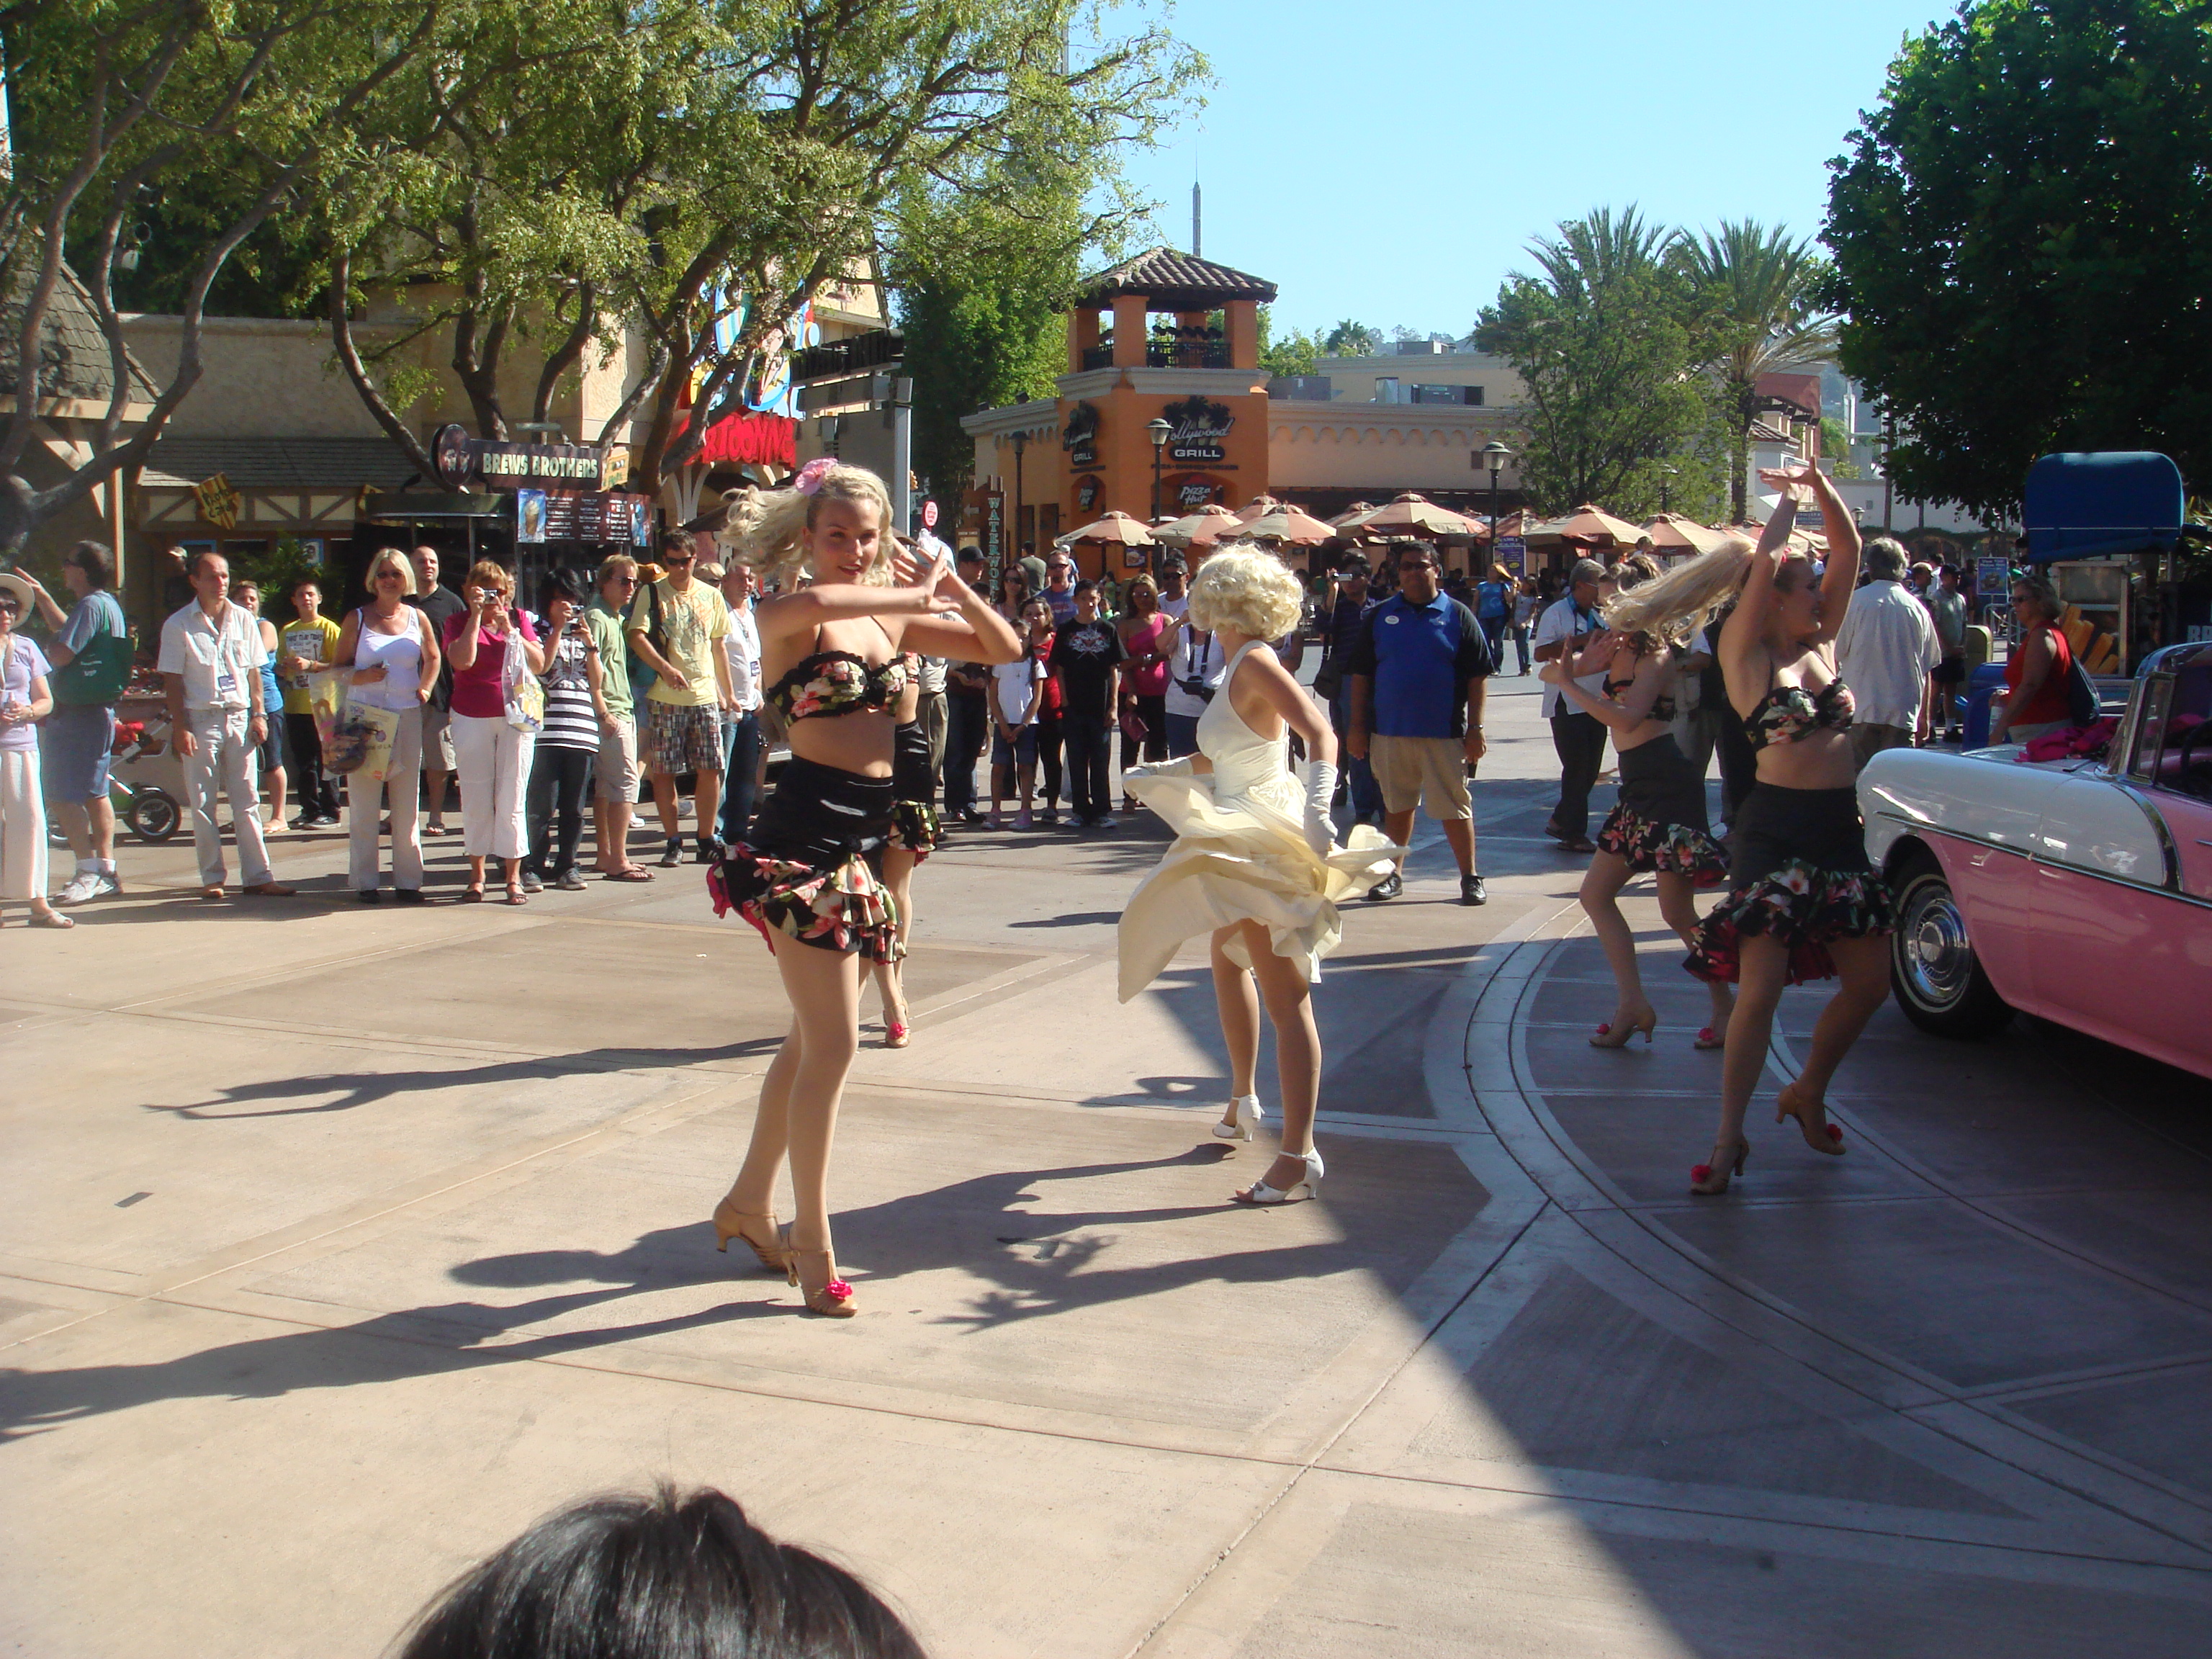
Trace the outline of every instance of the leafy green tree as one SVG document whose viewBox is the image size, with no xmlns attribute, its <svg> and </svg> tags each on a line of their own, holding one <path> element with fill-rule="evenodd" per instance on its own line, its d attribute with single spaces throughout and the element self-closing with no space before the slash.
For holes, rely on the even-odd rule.
<svg viewBox="0 0 2212 1659">
<path fill-rule="evenodd" d="M 1317 373 L 1318 359 L 1328 349 L 1318 333 L 1309 333 L 1293 329 L 1278 337 L 1273 331 L 1271 307 L 1263 305 L 1258 308 L 1259 366 L 1273 376 L 1310 375 Z"/>
<path fill-rule="evenodd" d="M 1718 231 L 1695 237 L 1685 232 L 1675 242 L 1674 253 L 1698 289 L 1699 333 L 1716 380 L 1718 402 L 1730 434 L 1729 484 L 1732 521 L 1746 520 L 1750 433 L 1759 411 L 1758 382 L 1765 374 L 1812 364 L 1833 356 L 1837 343 L 1834 319 L 1821 311 L 1814 298 L 1827 271 L 1808 239 L 1792 240 L 1783 228 L 1748 221 L 1723 222 Z"/>
<path fill-rule="evenodd" d="M 1375 355 L 1380 351 L 1384 342 L 1378 330 L 1349 319 L 1339 322 L 1328 334 L 1324 346 L 1324 355 L 1334 356 L 1352 356 Z"/>
<path fill-rule="evenodd" d="M 1587 502 L 1638 518 L 1657 508 L 1663 466 L 1682 467 L 1711 424 L 1711 409 L 1695 373 L 1697 295 L 1680 264 L 1667 258 L 1671 233 L 1647 222 L 1632 206 L 1618 214 L 1602 208 L 1530 246 L 1537 272 L 1510 276 L 1478 325 L 1478 343 L 1511 362 L 1528 389 L 1520 467 L 1524 489 L 1541 511 L 1563 511 Z"/>
<path fill-rule="evenodd" d="M 422 106 L 393 140 L 418 166 L 382 200 L 351 200 L 332 215 L 332 333 L 339 358 L 394 441 L 418 449 L 395 406 L 408 388 L 361 352 L 349 305 L 369 277 L 430 295 L 418 325 L 451 342 L 452 361 L 487 432 L 501 425 L 500 355 L 527 352 L 540 406 L 586 349 L 612 352 L 627 325 L 642 329 L 653 350 L 602 433 L 641 420 L 630 478 L 646 489 L 696 454 L 708 426 L 743 403 L 792 319 L 826 285 L 885 263 L 902 204 L 928 199 L 1018 216 L 1032 207 L 1036 180 L 1076 179 L 1115 194 L 1110 157 L 1176 117 L 1204 64 L 1158 28 L 1110 39 L 1097 33 L 1097 12 L 1074 0 L 707 0 L 693 8 L 600 0 L 514 0 L 517 27 L 564 42 L 607 37 L 599 60 L 495 86 L 461 68 L 422 88 Z M 409 342 L 383 343 L 391 361 Z"/>
<path fill-rule="evenodd" d="M 341 13 L 321 0 L 117 0 L 105 4 L 15 4 L 3 9 L 12 147 L 0 169 L 0 314 L 9 336 L 0 368 L 13 378 L 13 410 L 0 430 L 0 554 L 15 556 L 36 526 L 66 510 L 118 471 L 137 466 L 202 374 L 201 340 L 210 298 L 234 256 L 283 213 L 379 168 L 383 159 L 352 138 L 427 61 L 444 60 L 475 27 L 485 0 L 357 0 Z M 128 374 L 115 278 L 138 241 L 149 209 L 166 203 L 191 230 L 188 241 L 156 255 L 180 319 L 178 355 L 162 385 L 150 389 Z M 48 416 L 42 411 L 58 299 L 66 303 L 79 283 L 106 345 L 114 396 L 100 416 Z M 52 419 L 81 449 L 60 482 L 35 489 L 23 475 L 24 459 Z M 513 72 L 514 60 L 483 58 L 486 72 Z M 149 404 L 144 419 L 125 422 L 129 403 Z"/>
<path fill-rule="evenodd" d="M 1896 417 L 1889 468 L 1903 495 L 1960 501 L 1981 514 L 2001 515 L 2017 507 L 2031 462 L 2047 451 L 2151 448 L 2171 454 L 2196 489 L 2212 481 L 2212 11 L 2200 0 L 1979 0 L 1906 45 L 1891 66 L 1880 106 L 1864 116 L 1832 171 L 1826 240 L 1836 261 L 1830 301 L 1845 313 L 1840 361 Z"/>
</svg>

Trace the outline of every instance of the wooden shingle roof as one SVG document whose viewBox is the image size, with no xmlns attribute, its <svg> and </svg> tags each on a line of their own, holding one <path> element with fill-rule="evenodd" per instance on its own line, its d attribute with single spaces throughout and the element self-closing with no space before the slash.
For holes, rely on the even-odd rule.
<svg viewBox="0 0 2212 1659">
<path fill-rule="evenodd" d="M 40 341 L 40 394 L 42 404 L 58 398 L 106 405 L 114 390 L 110 343 L 100 328 L 92 296 L 65 261 L 46 310 Z M 18 262 L 5 295 L 0 296 L 0 398 L 13 398 L 18 386 L 16 349 L 28 290 L 36 275 L 27 257 Z M 158 396 L 157 386 L 126 350 L 125 365 L 131 381 L 130 404 L 151 404 Z"/>
<path fill-rule="evenodd" d="M 1161 246 L 1087 279 L 1079 292 L 1079 303 L 1101 305 L 1123 295 L 1146 297 L 1153 310 L 1203 312 L 1232 301 L 1273 301 L 1279 288 L 1267 280 Z"/>
</svg>

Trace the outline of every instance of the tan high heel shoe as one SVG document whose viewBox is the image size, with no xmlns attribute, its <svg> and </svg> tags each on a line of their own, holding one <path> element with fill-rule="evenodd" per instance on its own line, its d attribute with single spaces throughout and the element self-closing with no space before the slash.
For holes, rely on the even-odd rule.
<svg viewBox="0 0 2212 1659">
<path fill-rule="evenodd" d="M 1656 1010 L 1647 1008 L 1640 1016 L 1618 1026 L 1609 1023 L 1600 1024 L 1589 1040 L 1591 1046 L 1601 1048 L 1623 1048 L 1640 1032 L 1644 1036 L 1648 1046 L 1652 1042 L 1656 1031 Z"/>
<path fill-rule="evenodd" d="M 712 1218 L 717 1237 L 717 1249 L 726 1252 L 730 1237 L 739 1237 L 751 1249 L 765 1271 L 780 1273 L 788 1273 L 790 1252 L 786 1232 L 779 1228 L 772 1213 L 746 1212 L 734 1207 L 726 1197 L 716 1206 Z M 762 1242 L 764 1232 L 769 1242 Z"/>
<path fill-rule="evenodd" d="M 1702 1195 L 1717 1195 L 1729 1191 L 1732 1175 L 1740 1176 L 1747 1159 L 1748 1144 L 1740 1138 L 1731 1146 L 1726 1143 L 1715 1145 L 1711 1163 L 1693 1166 L 1692 1192 Z"/>
<path fill-rule="evenodd" d="M 1803 1139 L 1814 1150 L 1826 1155 L 1841 1156 L 1846 1152 L 1840 1128 L 1826 1121 L 1824 1101 L 1808 1096 L 1801 1084 L 1794 1082 L 1784 1086 L 1778 1097 L 1776 1122 L 1780 1123 L 1785 1115 L 1796 1118 Z"/>
<path fill-rule="evenodd" d="M 837 1277 L 833 1251 L 793 1249 L 790 1250 L 787 1284 L 800 1288 L 808 1310 L 831 1318 L 851 1318 L 858 1313 L 852 1286 Z"/>
</svg>

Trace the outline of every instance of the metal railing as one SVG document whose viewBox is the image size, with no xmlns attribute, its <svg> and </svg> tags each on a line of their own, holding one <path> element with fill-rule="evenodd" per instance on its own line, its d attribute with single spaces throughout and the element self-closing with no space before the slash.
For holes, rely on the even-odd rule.
<svg viewBox="0 0 2212 1659">
<path fill-rule="evenodd" d="M 1149 368 L 1227 368 L 1232 366 L 1226 341 L 1175 342 L 1156 340 L 1146 343 L 1146 366 Z M 1110 343 L 1085 348 L 1081 354 L 1081 368 L 1085 371 L 1110 368 L 1114 361 L 1114 349 Z"/>
</svg>

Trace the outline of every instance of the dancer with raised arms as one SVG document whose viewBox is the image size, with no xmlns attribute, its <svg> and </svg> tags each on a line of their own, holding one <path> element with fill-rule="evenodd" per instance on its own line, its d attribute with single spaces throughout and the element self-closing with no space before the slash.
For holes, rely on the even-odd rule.
<svg viewBox="0 0 2212 1659">
<path fill-rule="evenodd" d="M 1281 1098 L 1281 1151 L 1261 1178 L 1232 1195 L 1237 1202 L 1268 1206 L 1317 1195 L 1325 1165 L 1312 1138 L 1322 1056 L 1310 999 L 1322 962 L 1340 939 L 1337 904 L 1382 880 L 1402 852 L 1369 826 L 1354 826 L 1349 848 L 1334 847 L 1328 811 L 1336 776 L 1337 740 L 1326 717 L 1267 647 L 1297 624 L 1302 590 L 1279 559 L 1259 550 L 1236 549 L 1214 554 L 1191 587 L 1188 616 L 1196 629 L 1211 632 L 1224 670 L 1197 721 L 1197 754 L 1125 775 L 1125 786 L 1177 832 L 1174 843 L 1132 896 L 1119 924 L 1119 1000 L 1127 1002 L 1157 977 L 1188 939 L 1209 935 L 1213 985 L 1231 1073 L 1231 1102 L 1213 1132 L 1219 1139 L 1252 1140 L 1262 1115 L 1255 1089 L 1261 1004 L 1275 1027 Z M 1288 764 L 1285 732 L 1296 732 L 1310 759 L 1301 777 Z"/>
<path fill-rule="evenodd" d="M 735 1183 L 714 1212 L 718 1245 L 740 1237 L 769 1269 L 784 1273 L 817 1314 L 847 1318 L 857 1311 L 853 1290 L 837 1275 L 828 1205 L 828 1166 L 842 1087 L 858 1045 L 862 963 L 890 961 L 899 948 L 895 907 L 868 861 L 890 830 L 894 802 L 894 717 L 908 680 L 902 652 L 991 664 L 1015 659 L 1023 649 L 1012 628 L 940 558 L 925 563 L 894 555 L 890 498 L 873 472 L 824 460 L 803 467 L 791 489 L 766 495 L 741 535 L 740 555 L 781 592 L 757 606 L 767 700 L 785 719 L 792 755 L 744 843 L 730 848 L 708 878 L 719 913 L 733 904 L 770 944 L 793 1012 L 792 1028 L 763 1081 L 750 1146 Z M 780 1230 L 773 1214 L 774 1189 L 787 1160 L 795 1203 L 793 1223 Z"/>
<path fill-rule="evenodd" d="M 1825 1091 L 1836 1068 L 1888 993 L 1889 895 L 1866 855 L 1849 735 L 1853 698 L 1837 672 L 1833 641 L 1852 599 L 1861 545 L 1854 520 L 1828 478 L 1811 465 L 1760 475 L 1779 494 L 1777 508 L 1755 550 L 1740 541 L 1695 560 L 1628 596 L 1627 616 L 1644 628 L 1699 627 L 1735 598 L 1717 645 L 1730 702 L 1757 753 L 1757 780 L 1734 824 L 1730 890 L 1699 926 L 1686 966 L 1702 979 L 1736 983 L 1736 1004 L 1726 1033 L 1720 1124 L 1711 1162 L 1692 1170 L 1692 1192 L 1722 1194 L 1745 1165 L 1745 1114 L 1767 1056 L 1773 1018 L 1784 986 L 1836 975 L 1841 987 L 1820 1015 L 1800 1076 L 1779 1091 L 1775 1121 L 1794 1115 L 1806 1144 L 1822 1154 L 1843 1154 L 1842 1132 L 1826 1120 Z M 1828 556 L 1822 574 L 1789 542 L 1800 491 L 1808 489 L 1821 509 Z"/>
</svg>

